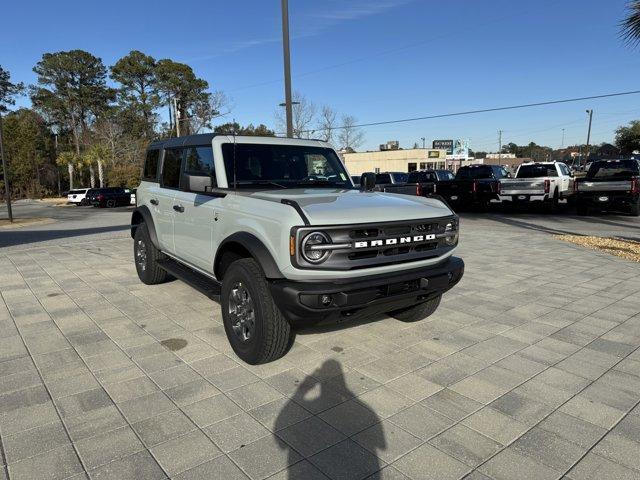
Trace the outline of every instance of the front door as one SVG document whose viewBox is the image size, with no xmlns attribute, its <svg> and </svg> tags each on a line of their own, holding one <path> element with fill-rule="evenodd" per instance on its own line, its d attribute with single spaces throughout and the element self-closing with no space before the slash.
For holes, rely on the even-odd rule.
<svg viewBox="0 0 640 480">
<path fill-rule="evenodd" d="M 180 190 L 176 192 L 173 202 L 175 210 L 174 233 L 175 255 L 194 266 L 210 272 L 213 267 L 214 256 L 213 243 L 213 232 L 217 215 L 222 198 L 217 197 L 212 194 L 211 188 L 216 187 L 214 163 L 212 150 L 210 146 L 199 146 L 187 147 L 185 151 L 185 157 Z"/>
</svg>

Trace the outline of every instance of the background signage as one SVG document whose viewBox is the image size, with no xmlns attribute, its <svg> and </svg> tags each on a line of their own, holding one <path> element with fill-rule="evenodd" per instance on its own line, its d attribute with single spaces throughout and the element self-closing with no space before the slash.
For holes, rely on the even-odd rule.
<svg viewBox="0 0 640 480">
<path fill-rule="evenodd" d="M 433 140 L 432 144 L 432 148 L 435 149 L 446 150 L 447 155 L 451 155 L 453 154 L 454 142 L 453 140 Z"/>
</svg>

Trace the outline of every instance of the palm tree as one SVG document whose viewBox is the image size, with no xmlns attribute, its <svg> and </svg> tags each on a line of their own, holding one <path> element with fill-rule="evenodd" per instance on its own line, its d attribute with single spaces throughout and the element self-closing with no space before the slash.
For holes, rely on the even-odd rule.
<svg viewBox="0 0 640 480">
<path fill-rule="evenodd" d="M 640 42 L 640 0 L 633 0 L 627 4 L 628 13 L 627 17 L 621 22 L 621 35 L 625 42 L 635 46 Z"/>
</svg>

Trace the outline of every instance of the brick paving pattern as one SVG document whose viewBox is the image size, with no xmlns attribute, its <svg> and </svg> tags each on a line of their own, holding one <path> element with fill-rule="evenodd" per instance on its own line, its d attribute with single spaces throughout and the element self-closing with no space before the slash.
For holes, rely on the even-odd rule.
<svg viewBox="0 0 640 480">
<path fill-rule="evenodd" d="M 275 363 L 254 367 L 241 363 L 231 352 L 222 328 L 219 306 L 179 281 L 147 287 L 136 278 L 129 238 L 117 238 L 0 250 L 0 480 L 43 479 L 367 479 L 640 479 L 640 265 L 556 241 L 544 233 L 513 229 L 494 230 L 467 222 L 459 251 L 468 266 L 462 283 L 447 296 L 435 316 L 409 325 L 389 318 L 342 328 L 323 328 L 299 334 L 289 355 Z"/>
</svg>

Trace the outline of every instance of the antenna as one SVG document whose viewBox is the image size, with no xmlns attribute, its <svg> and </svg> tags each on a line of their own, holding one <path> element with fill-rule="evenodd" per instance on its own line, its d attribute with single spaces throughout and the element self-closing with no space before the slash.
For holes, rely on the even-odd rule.
<svg viewBox="0 0 640 480">
<path fill-rule="evenodd" d="M 237 190 L 237 185 L 236 164 L 236 136 L 235 119 L 234 117 L 232 125 L 233 145 L 233 174 L 234 190 Z"/>
</svg>

